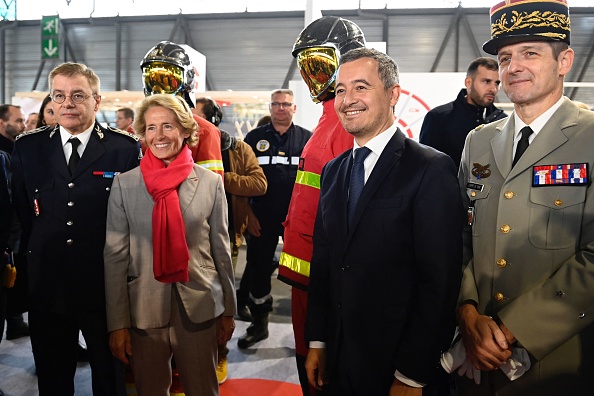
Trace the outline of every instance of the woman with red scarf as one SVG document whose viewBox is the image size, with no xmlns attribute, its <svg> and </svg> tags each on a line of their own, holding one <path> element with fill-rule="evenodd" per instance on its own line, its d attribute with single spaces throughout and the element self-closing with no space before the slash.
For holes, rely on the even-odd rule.
<svg viewBox="0 0 594 396">
<path fill-rule="evenodd" d="M 222 177 L 193 163 L 190 147 L 197 143 L 197 125 L 184 99 L 169 95 L 154 95 L 145 98 L 137 110 L 134 128 L 145 140 L 148 148 L 138 168 L 115 176 L 108 205 L 107 232 L 104 254 L 108 326 L 112 354 L 125 363 L 131 362 L 138 395 L 168 395 L 171 382 L 171 360 L 174 356 L 186 396 L 219 394 L 216 374 L 217 344 L 231 339 L 235 325 L 233 319 L 236 308 L 233 275 L 227 229 L 227 208 Z M 110 171 L 106 170 L 102 176 L 109 177 Z"/>
</svg>

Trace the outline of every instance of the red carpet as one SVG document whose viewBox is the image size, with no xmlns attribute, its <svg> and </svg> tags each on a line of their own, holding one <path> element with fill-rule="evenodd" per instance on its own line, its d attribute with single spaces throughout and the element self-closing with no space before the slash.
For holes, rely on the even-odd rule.
<svg viewBox="0 0 594 396">
<path fill-rule="evenodd" d="M 220 396 L 301 396 L 302 394 L 300 385 L 270 380 L 258 379 L 228 379 L 225 383 L 220 386 Z"/>
</svg>

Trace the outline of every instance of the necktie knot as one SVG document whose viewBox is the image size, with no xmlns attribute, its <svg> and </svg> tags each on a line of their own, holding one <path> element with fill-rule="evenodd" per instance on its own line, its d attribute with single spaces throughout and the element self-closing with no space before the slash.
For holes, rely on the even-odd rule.
<svg viewBox="0 0 594 396">
<path fill-rule="evenodd" d="M 521 140 L 524 139 L 529 139 L 530 135 L 534 132 L 532 130 L 529 126 L 525 126 L 525 127 L 521 129 Z"/>
<path fill-rule="evenodd" d="M 355 149 L 354 159 L 354 163 L 362 163 L 371 152 L 371 150 L 367 147 L 362 147 Z"/>
<path fill-rule="evenodd" d="M 533 131 L 529 126 L 525 126 L 525 127 L 521 129 L 521 137 L 518 143 L 516 148 L 516 152 L 513 159 L 512 166 L 513 167 L 529 146 L 529 138 Z"/>
</svg>

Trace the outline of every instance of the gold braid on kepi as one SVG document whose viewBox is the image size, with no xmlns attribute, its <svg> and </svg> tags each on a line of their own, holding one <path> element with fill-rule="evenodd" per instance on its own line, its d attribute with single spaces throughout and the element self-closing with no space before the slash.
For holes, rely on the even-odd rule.
<svg viewBox="0 0 594 396">
<path fill-rule="evenodd" d="M 496 55 L 499 49 L 506 45 L 529 41 L 561 41 L 570 44 L 570 25 L 569 8 L 566 0 L 537 1 L 533 0 L 506 0 L 492 7 L 490 13 L 491 39 L 483 44 L 483 50 L 489 54 Z"/>
</svg>

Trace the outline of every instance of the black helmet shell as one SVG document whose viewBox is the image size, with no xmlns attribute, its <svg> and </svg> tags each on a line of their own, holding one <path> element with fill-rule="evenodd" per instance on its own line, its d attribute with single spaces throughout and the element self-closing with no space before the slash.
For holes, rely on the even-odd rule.
<svg viewBox="0 0 594 396">
<path fill-rule="evenodd" d="M 337 58 L 343 54 L 354 48 L 365 47 L 365 39 L 362 30 L 353 22 L 343 18 L 332 16 L 325 16 L 310 23 L 299 35 L 293 47 L 292 54 L 295 58 L 302 49 L 317 47 L 333 47 L 337 52 Z"/>
</svg>

